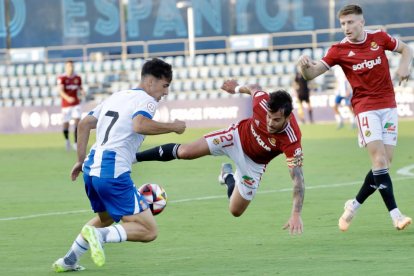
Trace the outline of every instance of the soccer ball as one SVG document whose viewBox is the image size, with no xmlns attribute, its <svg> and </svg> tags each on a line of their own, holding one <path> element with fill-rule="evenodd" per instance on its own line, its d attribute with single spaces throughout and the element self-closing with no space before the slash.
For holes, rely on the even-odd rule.
<svg viewBox="0 0 414 276">
<path fill-rule="evenodd" d="M 138 188 L 139 193 L 143 195 L 143 196 L 147 202 L 148 203 L 153 215 L 157 215 L 161 213 L 164 209 L 167 203 L 167 195 L 165 191 L 160 185 L 156 184 L 148 184 L 150 183 L 142 185 L 139 189 Z"/>
</svg>

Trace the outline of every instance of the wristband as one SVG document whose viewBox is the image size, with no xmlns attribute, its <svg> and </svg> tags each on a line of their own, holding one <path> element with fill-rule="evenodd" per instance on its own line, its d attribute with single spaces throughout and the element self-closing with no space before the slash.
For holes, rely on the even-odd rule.
<svg viewBox="0 0 414 276">
<path fill-rule="evenodd" d="M 240 89 L 242 86 L 243 85 L 240 85 L 236 86 L 234 90 L 235 90 L 235 94 L 239 94 L 240 93 Z"/>
</svg>

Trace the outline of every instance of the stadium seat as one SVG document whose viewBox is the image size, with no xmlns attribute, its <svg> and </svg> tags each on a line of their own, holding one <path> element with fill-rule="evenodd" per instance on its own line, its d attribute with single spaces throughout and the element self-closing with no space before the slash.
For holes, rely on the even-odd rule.
<svg viewBox="0 0 414 276">
<path fill-rule="evenodd" d="M 194 86 L 194 88 L 193 89 L 198 92 L 200 91 L 204 91 L 205 90 L 204 81 L 200 80 L 197 80 L 193 82 Z"/>
<path fill-rule="evenodd" d="M 269 58 L 270 62 L 274 63 L 279 62 L 279 51 L 275 50 L 271 52 L 269 56 Z"/>
<path fill-rule="evenodd" d="M 263 76 L 261 77 L 259 77 L 257 82 L 264 90 L 268 85 L 268 78 Z"/>
<path fill-rule="evenodd" d="M 219 78 L 214 80 L 214 84 L 213 89 L 216 90 L 220 90 L 222 85 L 224 81 L 224 79 Z"/>
<path fill-rule="evenodd" d="M 3 75 L 0 79 L 0 86 L 3 88 L 5 88 L 9 86 L 9 81 L 8 77 L 4 76 Z"/>
<path fill-rule="evenodd" d="M 246 64 L 247 60 L 247 56 L 246 52 L 239 52 L 236 54 L 237 56 L 236 58 L 237 64 L 241 65 Z"/>
<path fill-rule="evenodd" d="M 191 80 L 184 80 L 182 89 L 184 90 L 182 91 L 193 91 L 193 81 Z"/>
<path fill-rule="evenodd" d="M 291 76 L 285 75 L 280 78 L 280 85 L 282 89 L 286 89 L 287 91 L 291 85 Z"/>
<path fill-rule="evenodd" d="M 24 107 L 28 107 L 33 105 L 33 100 L 30 98 L 24 98 L 23 101 L 23 105 Z"/>
<path fill-rule="evenodd" d="M 45 73 L 49 75 L 52 74 L 54 74 L 54 64 L 52 63 L 47 63 L 45 66 Z M 80 72 L 76 67 L 76 65 L 79 63 L 75 63 L 75 70 L 76 72 Z"/>
<path fill-rule="evenodd" d="M 13 87 L 11 90 L 11 98 L 16 99 L 22 98 L 21 97 L 21 89 L 17 87 Z"/>
<path fill-rule="evenodd" d="M 65 68 L 65 64 L 62 62 L 58 62 L 60 63 L 55 63 L 54 66 L 54 74 L 58 75 L 63 74 L 64 74 Z"/>
<path fill-rule="evenodd" d="M 206 54 L 205 61 L 205 65 L 208 66 L 213 66 L 215 63 L 215 55 L 213 54 L 208 54 L 207 56 Z"/>
<path fill-rule="evenodd" d="M 289 62 L 290 60 L 290 50 L 282 50 L 280 53 L 280 61 L 283 62 Z"/>
<path fill-rule="evenodd" d="M 38 77 L 34 75 L 30 76 L 28 78 L 28 84 L 30 87 L 34 87 L 38 85 Z"/>
<path fill-rule="evenodd" d="M 112 63 L 112 68 L 113 72 L 118 73 L 123 70 L 123 65 L 122 60 L 116 59 L 118 60 L 113 60 Z"/>
<path fill-rule="evenodd" d="M 32 105 L 36 107 L 42 106 L 43 102 L 42 98 L 35 98 L 33 99 L 33 103 Z"/>
<path fill-rule="evenodd" d="M 247 56 L 247 63 L 250 64 L 256 64 L 257 62 L 257 52 L 249 52 Z"/>
<path fill-rule="evenodd" d="M 299 58 L 301 56 L 302 52 L 300 49 L 294 49 L 290 51 L 290 57 L 289 61 L 296 62 Z"/>
<path fill-rule="evenodd" d="M 46 106 L 52 106 L 53 102 L 53 101 L 52 97 L 45 97 L 47 98 L 43 98 L 43 105 Z"/>
<path fill-rule="evenodd" d="M 55 75 L 51 75 L 47 77 L 47 85 L 52 86 L 56 86 L 57 84 L 57 77 Z"/>
<path fill-rule="evenodd" d="M 7 75 L 10 76 L 16 76 L 16 66 L 13 64 L 9 64 L 7 67 Z"/>
<path fill-rule="evenodd" d="M 296 72 L 296 64 L 293 62 L 291 62 L 284 65 L 284 72 L 287 74 L 295 74 Z"/>
<path fill-rule="evenodd" d="M 19 76 L 18 79 L 18 86 L 23 87 L 24 87 L 28 86 L 29 82 L 28 78 L 25 76 Z"/>
<path fill-rule="evenodd" d="M 195 66 L 204 66 L 205 64 L 204 59 L 205 61 L 205 55 L 196 55 L 195 60 Z"/>
<path fill-rule="evenodd" d="M 35 73 L 35 68 L 34 64 L 27 64 L 25 67 L 25 74 L 28 75 L 34 75 Z"/>
<path fill-rule="evenodd" d="M 123 64 L 124 69 L 127 71 L 129 71 L 134 70 L 133 65 L 133 59 L 126 59 Z"/>
<path fill-rule="evenodd" d="M 17 87 L 18 85 L 18 78 L 16 77 L 9 77 L 9 81 L 8 85 L 11 87 Z"/>
<path fill-rule="evenodd" d="M 138 80 L 138 75 L 136 71 L 134 70 L 132 71 L 128 71 L 127 73 L 127 77 L 129 82 L 137 82 Z"/>
<path fill-rule="evenodd" d="M 29 98 L 31 97 L 30 92 L 30 87 L 26 86 L 27 87 L 21 87 L 21 97 L 24 99 Z"/>
<path fill-rule="evenodd" d="M 185 67 L 178 69 L 177 72 L 177 76 L 178 78 L 183 80 L 188 78 L 189 77 L 189 73 L 187 68 Z"/>
<path fill-rule="evenodd" d="M 173 64 L 174 60 L 174 57 L 172 56 L 166 56 L 168 57 L 164 57 L 163 59 L 166 63 Z"/>
<path fill-rule="evenodd" d="M 50 90 L 49 86 L 42 86 L 40 89 L 40 96 L 44 98 L 47 97 L 51 96 L 50 95 Z"/>
<path fill-rule="evenodd" d="M 189 72 L 189 78 L 194 79 L 196 79 L 198 76 L 198 71 L 199 71 L 197 67 L 191 67 L 193 68 L 188 68 Z"/>
<path fill-rule="evenodd" d="M 179 80 L 174 80 L 172 83 L 172 91 L 175 92 L 181 92 L 182 90 L 182 82 Z"/>
<path fill-rule="evenodd" d="M 275 75 L 268 77 L 268 87 L 270 87 L 274 89 L 277 89 L 279 86 L 279 77 Z"/>
<path fill-rule="evenodd" d="M 43 63 L 39 63 L 35 65 L 35 74 L 37 75 L 44 74 L 45 72 L 44 64 Z"/>
<path fill-rule="evenodd" d="M 311 57 L 313 56 L 313 52 L 312 49 L 308 48 L 304 49 L 303 49 L 301 53 L 301 55 L 305 55 Z"/>
<path fill-rule="evenodd" d="M 210 70 L 210 77 L 215 78 L 219 77 L 220 75 L 220 68 L 222 67 L 217 66 L 213 66 Z"/>
<path fill-rule="evenodd" d="M 324 49 L 322 48 L 317 48 L 313 50 L 313 59 L 318 60 L 322 59 L 322 58 L 324 55 Z"/>
<path fill-rule="evenodd" d="M 252 65 L 252 72 L 254 76 L 258 76 L 263 75 L 263 65 Z"/>
<path fill-rule="evenodd" d="M 265 65 L 264 66 L 262 72 L 265 75 L 273 75 L 275 73 L 274 69 L 274 65 L 270 63 L 269 63 Z"/>
<path fill-rule="evenodd" d="M 60 93 L 59 89 L 55 86 L 49 86 L 49 91 L 51 96 L 54 97 L 60 97 Z"/>
<path fill-rule="evenodd" d="M 112 61 L 110 60 L 105 60 L 102 65 L 102 71 L 107 72 L 111 72 L 113 70 L 112 65 Z"/>
<path fill-rule="evenodd" d="M 18 107 L 24 106 L 23 105 L 23 100 L 19 98 L 18 99 L 14 99 L 13 104 L 13 106 Z"/>
<path fill-rule="evenodd" d="M 17 64 L 16 70 L 16 74 L 19 76 L 25 75 L 25 65 L 23 64 L 19 64 L 18 66 Z M 3 75 L 5 74 L 0 74 Z"/>
<path fill-rule="evenodd" d="M 140 58 L 136 58 L 138 59 L 135 59 L 133 63 L 134 65 L 134 69 L 137 70 L 141 70 L 141 68 L 144 62 L 144 59 Z"/>
<path fill-rule="evenodd" d="M 261 63 L 268 63 L 269 59 L 269 52 L 267 51 L 260 51 L 258 54 L 258 62 Z"/>
<path fill-rule="evenodd" d="M 274 66 L 274 70 L 275 74 L 280 75 L 282 75 L 284 72 L 284 68 L 283 64 L 279 63 L 276 63 Z"/>
<path fill-rule="evenodd" d="M 204 81 L 204 86 L 205 90 L 213 90 L 214 88 L 214 83 L 213 79 L 210 78 Z"/>
<path fill-rule="evenodd" d="M 220 72 L 220 76 L 224 78 L 229 78 L 230 76 L 230 66 L 222 66 L 222 68 L 221 66 L 219 70 Z"/>
<path fill-rule="evenodd" d="M 5 76 L 7 71 L 6 66 L 7 65 L 0 65 L 0 76 Z"/>
<path fill-rule="evenodd" d="M 55 106 L 61 106 L 61 98 L 59 97 L 53 97 L 52 100 L 52 105 Z"/>
<path fill-rule="evenodd" d="M 217 65 L 225 65 L 229 63 L 226 63 L 227 57 L 227 55 L 225 54 L 217 54 L 216 56 L 215 54 L 215 59 L 214 64 Z M 234 55 L 233 53 L 233 57 L 234 59 Z M 234 62 L 233 63 L 234 65 Z"/>
<path fill-rule="evenodd" d="M 83 65 L 84 69 L 84 72 L 87 73 L 93 72 L 93 63 L 89 61 L 83 63 L 84 67 Z"/>
<path fill-rule="evenodd" d="M 251 75 L 252 73 L 252 67 L 250 65 L 246 64 L 247 65 L 243 65 L 241 69 L 241 75 L 243 76 L 247 76 L 247 77 Z"/>
<path fill-rule="evenodd" d="M 36 87 L 32 87 L 30 91 L 30 94 L 32 98 L 40 98 L 40 87 L 38 86 L 34 86 Z"/>
<path fill-rule="evenodd" d="M 4 107 L 12 107 L 13 105 L 13 100 L 11 99 L 4 99 L 3 102 Z"/>
<path fill-rule="evenodd" d="M 1 97 L 4 99 L 10 99 L 11 97 L 11 89 L 9 88 L 2 88 L 1 91 Z"/>
<path fill-rule="evenodd" d="M 200 67 L 199 70 L 199 77 L 202 78 L 208 78 L 209 76 L 209 67 Z"/>
<path fill-rule="evenodd" d="M 236 63 L 236 54 L 233 52 L 229 52 L 231 53 L 227 53 L 226 56 L 226 64 L 228 65 L 232 65 Z M 223 64 L 220 64 L 216 62 L 216 64 L 221 65 Z"/>
<path fill-rule="evenodd" d="M 194 59 L 190 57 L 185 57 L 185 66 L 189 67 L 194 66 Z"/>
<path fill-rule="evenodd" d="M 47 77 L 46 75 L 41 75 L 37 77 L 38 81 L 38 85 L 40 86 L 44 86 L 47 85 L 48 82 Z"/>
<path fill-rule="evenodd" d="M 106 77 L 105 73 L 101 72 L 100 72 L 96 74 L 96 82 L 101 85 L 105 83 L 106 81 Z"/>
<path fill-rule="evenodd" d="M 236 78 L 241 76 L 241 66 L 234 66 L 230 67 L 230 75 L 231 77 L 235 77 Z"/>
<path fill-rule="evenodd" d="M 180 68 L 184 66 L 184 56 L 175 56 L 173 60 L 173 61 L 172 65 L 175 67 L 176 67 Z"/>
</svg>

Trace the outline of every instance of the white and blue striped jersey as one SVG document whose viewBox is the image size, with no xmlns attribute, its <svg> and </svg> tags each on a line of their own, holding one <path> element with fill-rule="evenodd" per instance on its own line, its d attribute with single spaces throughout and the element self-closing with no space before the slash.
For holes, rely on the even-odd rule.
<svg viewBox="0 0 414 276">
<path fill-rule="evenodd" d="M 146 135 L 139 134 L 133 131 L 133 119 L 139 115 L 152 119 L 155 113 L 158 104 L 156 100 L 141 89 L 133 89 L 116 92 L 112 95 L 88 114 L 97 118 L 96 136 L 96 140 L 84 162 L 82 171 L 86 174 L 103 178 L 116 178 L 123 173 L 130 171 L 132 164 L 135 160 L 135 155 Z"/>
</svg>

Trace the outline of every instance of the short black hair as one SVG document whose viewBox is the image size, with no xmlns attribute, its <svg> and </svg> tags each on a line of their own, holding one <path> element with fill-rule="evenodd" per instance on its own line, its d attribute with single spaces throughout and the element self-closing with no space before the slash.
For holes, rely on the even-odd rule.
<svg viewBox="0 0 414 276">
<path fill-rule="evenodd" d="M 293 109 L 292 98 L 289 93 L 284 90 L 277 90 L 279 91 L 271 92 L 269 95 L 269 100 L 267 103 L 268 110 L 273 113 L 280 111 L 282 112 L 285 117 L 287 117 L 291 114 Z"/>
<path fill-rule="evenodd" d="M 172 66 L 162 60 L 157 58 L 152 59 L 145 62 L 142 68 L 141 75 L 142 78 L 146 76 L 147 75 L 151 75 L 158 79 L 162 79 L 163 78 L 169 81 L 170 83 L 172 80 Z"/>
</svg>

